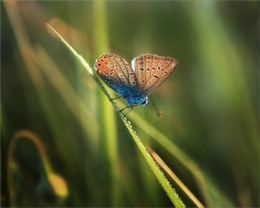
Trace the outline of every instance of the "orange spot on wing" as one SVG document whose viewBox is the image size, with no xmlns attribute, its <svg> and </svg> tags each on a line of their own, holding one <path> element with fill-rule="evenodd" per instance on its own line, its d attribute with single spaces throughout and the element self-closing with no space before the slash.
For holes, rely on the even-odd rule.
<svg viewBox="0 0 260 208">
<path fill-rule="evenodd" d="M 107 63 L 107 59 L 100 59 L 100 63 L 101 61 L 105 66 Z"/>
<path fill-rule="evenodd" d="M 99 75 L 102 75 L 104 73 L 102 72 L 104 71 L 100 70 L 98 71 Z"/>
<path fill-rule="evenodd" d="M 103 69 L 104 69 L 104 65 L 101 65 L 100 68 Z"/>
</svg>

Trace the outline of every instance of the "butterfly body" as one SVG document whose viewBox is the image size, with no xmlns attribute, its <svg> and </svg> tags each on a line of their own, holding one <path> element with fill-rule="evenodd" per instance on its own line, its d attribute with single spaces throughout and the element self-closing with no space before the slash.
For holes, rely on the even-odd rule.
<svg viewBox="0 0 260 208">
<path fill-rule="evenodd" d="M 123 95 L 122 98 L 127 102 L 129 106 L 139 106 L 137 105 L 146 106 L 148 104 L 147 101 L 148 97 L 144 97 L 141 93 L 141 95 L 137 93 L 133 93 L 135 92 L 128 94 L 127 95 Z"/>
<path fill-rule="evenodd" d="M 128 107 L 132 109 L 135 106 L 144 106 L 148 105 L 148 96 L 154 91 L 169 78 L 176 68 L 178 64 L 176 60 L 172 58 L 149 54 L 145 54 L 140 56 L 133 59 L 132 64 L 132 68 L 129 63 L 122 58 L 114 54 L 110 53 L 111 54 L 105 54 L 99 57 L 96 62 L 95 67 L 96 72 L 105 83 L 112 89 L 117 93 L 128 103 Z"/>
</svg>

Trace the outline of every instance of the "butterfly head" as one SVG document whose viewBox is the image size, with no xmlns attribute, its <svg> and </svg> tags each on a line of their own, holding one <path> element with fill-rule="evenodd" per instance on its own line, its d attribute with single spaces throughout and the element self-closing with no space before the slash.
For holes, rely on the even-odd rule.
<svg viewBox="0 0 260 208">
<path fill-rule="evenodd" d="M 143 107 L 148 105 L 149 104 L 148 99 L 148 97 L 145 97 L 141 104 L 142 107 L 143 105 Z"/>
</svg>

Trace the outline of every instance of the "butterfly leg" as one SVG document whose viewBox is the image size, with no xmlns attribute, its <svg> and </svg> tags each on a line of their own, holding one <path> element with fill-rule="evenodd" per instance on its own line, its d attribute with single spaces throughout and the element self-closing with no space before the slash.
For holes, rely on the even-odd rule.
<svg viewBox="0 0 260 208">
<path fill-rule="evenodd" d="M 118 112 L 122 112 L 124 109 L 129 108 L 132 106 L 127 106 L 125 107 Z"/>
<path fill-rule="evenodd" d="M 121 112 L 126 109 L 128 108 L 132 108 L 125 114 L 123 115 L 125 116 L 130 112 L 133 110 L 133 106 L 126 106 L 126 107 L 120 110 L 119 112 Z"/>
<path fill-rule="evenodd" d="M 117 96 L 119 97 L 111 98 L 108 100 L 111 101 L 119 98 L 123 96 Z"/>
<path fill-rule="evenodd" d="M 133 110 L 133 106 L 130 106 L 131 109 L 125 114 L 123 115 L 125 116 Z"/>
</svg>

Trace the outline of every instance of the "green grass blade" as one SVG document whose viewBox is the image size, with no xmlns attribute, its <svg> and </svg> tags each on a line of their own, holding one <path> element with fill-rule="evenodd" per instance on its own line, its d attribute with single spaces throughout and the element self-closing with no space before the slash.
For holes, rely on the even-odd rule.
<svg viewBox="0 0 260 208">
<path fill-rule="evenodd" d="M 130 112 L 129 117 L 133 119 L 134 123 L 144 132 L 148 135 L 172 155 L 189 171 L 190 171 L 198 185 L 204 198 L 206 201 L 208 206 L 212 204 L 212 198 L 216 198 L 221 199 L 223 205 L 230 206 L 234 206 L 230 200 L 218 189 L 214 183 L 200 168 L 194 161 L 194 160 L 186 154 L 169 138 L 145 120 L 135 112 Z"/>
<path fill-rule="evenodd" d="M 115 102 L 111 101 L 112 104 L 119 113 L 119 115 L 129 132 L 133 138 L 142 154 L 147 162 L 149 166 L 152 170 L 157 179 L 163 188 L 174 205 L 176 207 L 185 207 L 184 203 L 182 201 L 176 192 L 171 186 L 171 185 L 162 172 L 142 143 L 140 139 L 137 135 L 135 131 L 133 129 L 130 122 L 124 117 L 122 113 L 120 113 L 118 108 Z M 47 24 L 47 25 L 60 39 L 80 62 L 83 66 L 90 74 L 100 87 L 101 89 L 110 100 L 111 97 L 103 85 L 99 80 L 94 74 L 93 70 L 92 70 L 87 62 L 60 36 L 51 26 Z"/>
</svg>

